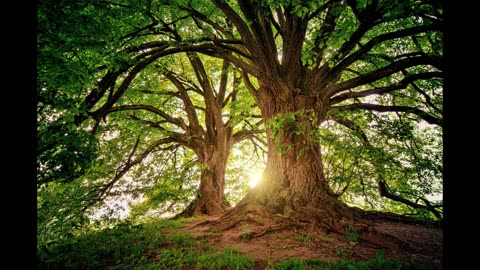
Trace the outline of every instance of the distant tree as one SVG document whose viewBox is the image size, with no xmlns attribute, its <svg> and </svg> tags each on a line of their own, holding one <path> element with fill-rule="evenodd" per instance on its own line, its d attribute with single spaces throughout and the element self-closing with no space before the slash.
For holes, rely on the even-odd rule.
<svg viewBox="0 0 480 270">
<path fill-rule="evenodd" d="M 178 164 L 190 164 L 171 160 L 191 149 L 197 159 L 191 162 L 202 168 L 196 199 L 182 215 L 218 215 L 224 213 L 227 206 L 224 193 L 226 164 L 231 150 L 234 145 L 247 139 L 256 140 L 262 136 L 255 119 L 250 116 L 256 114 L 253 101 L 242 84 L 241 75 L 227 60 L 207 59 L 208 66 L 204 65 L 202 58 L 194 52 L 168 57 L 169 52 L 164 53 L 168 45 L 167 41 L 151 41 L 141 33 L 151 28 L 136 28 L 149 20 L 139 15 L 149 8 L 140 3 L 118 4 L 94 1 L 63 1 L 57 4 L 52 1 L 43 1 L 39 6 L 37 116 L 38 123 L 37 144 L 37 171 L 39 226 L 46 233 L 54 224 L 64 224 L 68 220 L 71 227 L 83 220 L 85 211 L 115 192 L 115 188 L 130 173 L 135 173 L 140 180 L 145 180 L 150 172 L 163 173 L 161 169 L 145 170 L 146 161 L 156 158 L 175 169 Z M 192 185 L 191 179 L 184 179 L 183 183 L 176 182 L 178 193 L 182 193 L 182 185 Z M 171 42 L 181 42 L 180 35 L 165 39 Z M 142 165 L 145 171 L 139 173 L 133 169 Z"/>
<path fill-rule="evenodd" d="M 149 145 L 142 154 L 136 154 L 137 149 L 132 150 L 131 157 L 110 183 L 110 187 L 134 166 L 140 163 L 153 151 L 163 151 L 167 153 L 180 146 L 190 149 L 195 153 L 196 161 L 201 167 L 201 175 L 196 200 L 181 214 L 186 216 L 206 214 L 211 215 L 222 215 L 228 207 L 224 197 L 226 165 L 232 148 L 235 144 L 247 139 L 253 139 L 253 135 L 261 133 L 256 122 L 251 121 L 254 110 L 254 101 L 248 98 L 248 93 L 240 94 L 243 98 L 240 102 L 237 97 L 242 89 L 240 75 L 233 70 L 228 61 L 219 62 L 212 59 L 208 60 L 208 70 L 197 53 L 191 52 L 187 54 L 189 65 L 180 57 L 175 58 L 177 64 L 170 69 L 154 66 L 145 67 L 130 85 L 128 90 L 114 103 L 107 98 L 104 104 L 92 110 L 91 114 L 96 118 L 104 119 L 107 123 L 111 121 L 137 122 L 137 133 L 149 132 L 143 139 L 138 138 L 134 146 L 142 144 Z M 112 118 L 108 117 L 115 113 L 123 116 Z"/>
</svg>

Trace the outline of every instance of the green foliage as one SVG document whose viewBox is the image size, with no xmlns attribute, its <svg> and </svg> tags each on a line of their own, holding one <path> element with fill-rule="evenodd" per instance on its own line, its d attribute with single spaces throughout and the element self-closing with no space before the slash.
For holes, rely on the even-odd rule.
<svg viewBox="0 0 480 270">
<path fill-rule="evenodd" d="M 70 241 L 51 246 L 47 251 L 41 251 L 39 256 L 42 262 L 48 264 L 57 264 L 62 265 L 67 269 L 88 269 L 99 268 L 111 261 L 128 265 L 132 265 L 140 258 L 142 253 L 148 248 L 148 244 L 153 242 L 160 245 L 165 241 L 163 237 L 158 232 L 141 230 L 141 227 L 135 226 L 128 224 L 121 224 L 112 229 L 89 233 L 75 238 Z"/>
<path fill-rule="evenodd" d="M 347 225 L 345 228 L 345 233 L 346 241 L 349 242 L 359 242 L 359 238 L 357 230 L 353 226 Z"/>
<path fill-rule="evenodd" d="M 193 244 L 192 237 L 192 236 L 186 233 L 181 232 L 177 232 L 172 236 L 172 240 L 176 245 L 181 246 L 190 246 Z"/>
<path fill-rule="evenodd" d="M 348 258 L 350 257 L 352 253 L 352 249 L 348 246 L 346 245 L 344 245 L 335 249 L 335 253 L 339 256 L 344 258 Z"/>
<path fill-rule="evenodd" d="M 250 240 L 251 236 L 252 233 L 248 230 L 247 226 L 243 225 L 242 224 L 241 230 L 242 234 L 241 235 L 242 241 L 246 243 L 247 242 Z"/>
<path fill-rule="evenodd" d="M 189 219 L 179 219 L 174 222 L 165 219 L 139 225 L 135 225 L 127 220 L 117 224 L 110 228 L 106 228 L 98 230 L 92 228 L 85 230 L 80 234 L 76 235 L 49 243 L 37 248 L 37 255 L 39 259 L 39 263 L 45 267 L 62 266 L 68 269 L 96 269 L 101 268 L 108 264 L 114 263 L 118 267 L 125 267 L 129 269 L 133 267 L 138 267 L 146 263 L 150 260 L 152 255 L 144 255 L 146 251 L 155 249 L 165 244 L 173 243 L 181 247 L 192 246 L 192 240 L 190 235 L 178 232 L 172 235 L 167 235 L 161 230 L 167 228 L 180 228 L 184 222 L 192 221 Z"/>
<path fill-rule="evenodd" d="M 97 138 L 86 132 L 76 128 L 73 123 L 60 120 L 45 127 L 42 123 L 38 125 L 37 144 L 37 183 L 42 184 L 50 182 L 70 182 L 78 178 L 84 174 L 93 166 L 98 155 L 98 142 Z"/>
<path fill-rule="evenodd" d="M 271 131 L 273 137 L 276 144 L 276 150 L 283 154 L 287 153 L 293 149 L 294 145 L 285 141 L 289 138 L 296 136 L 300 137 L 302 142 L 301 144 L 302 148 L 298 151 L 297 156 L 301 155 L 309 149 L 309 143 L 316 140 L 315 133 L 315 128 L 313 128 L 317 122 L 316 114 L 310 109 L 302 110 L 304 109 L 291 112 L 278 114 L 267 121 L 267 126 Z"/>
<path fill-rule="evenodd" d="M 202 254 L 197 257 L 196 267 L 201 269 L 205 268 L 208 269 L 222 269 L 226 268 L 233 269 L 250 269 L 255 265 L 253 261 L 248 257 L 240 254 L 238 250 L 234 248 L 227 247 L 221 252 L 216 252 L 212 254 Z"/>
<path fill-rule="evenodd" d="M 323 147 L 325 170 L 329 183 L 334 190 L 341 190 L 347 186 L 347 190 L 342 194 L 341 198 L 349 203 L 363 208 L 401 213 L 410 213 L 422 218 L 435 219 L 434 215 L 429 211 L 411 209 L 400 203 L 380 197 L 377 191 L 378 180 L 384 178 L 391 191 L 413 202 L 424 196 L 433 196 L 442 192 L 442 138 L 441 129 L 427 125 L 422 121 L 420 126 L 390 114 L 362 114 L 354 112 L 349 113 L 345 112 L 341 117 L 352 120 L 363 134 L 333 122 L 326 122 L 321 126 L 318 139 Z M 368 139 L 368 143 L 363 139 L 364 134 Z"/>
<path fill-rule="evenodd" d="M 305 243 L 309 243 L 311 240 L 311 236 L 308 234 L 302 234 L 297 236 L 296 235 L 295 240 Z"/>
<path fill-rule="evenodd" d="M 306 264 L 305 264 L 303 260 L 297 258 L 297 259 L 282 260 L 278 262 L 275 266 L 275 269 L 282 270 L 306 270 L 308 269 Z"/>
<path fill-rule="evenodd" d="M 196 163 L 192 161 L 194 157 L 191 152 L 185 152 L 178 150 L 167 159 L 160 153 L 153 154 L 150 162 L 146 164 L 141 164 L 131 172 L 133 175 L 142 182 L 142 186 L 139 190 L 139 197 L 141 193 L 143 200 L 131 206 L 131 217 L 135 219 L 142 220 L 154 219 L 166 214 L 170 215 L 181 211 L 187 206 L 191 199 L 195 194 L 197 187 L 197 182 L 201 173 Z"/>
<path fill-rule="evenodd" d="M 82 232 L 85 224 L 88 224 L 88 219 L 84 214 L 83 209 L 89 207 L 96 197 L 98 187 L 94 185 L 89 185 L 83 182 L 81 178 L 68 183 L 50 182 L 38 189 L 37 194 L 37 221 L 36 225 L 37 231 L 37 249 L 44 250 L 50 249 L 52 245 L 66 241 L 72 241 L 72 238 Z"/>
</svg>

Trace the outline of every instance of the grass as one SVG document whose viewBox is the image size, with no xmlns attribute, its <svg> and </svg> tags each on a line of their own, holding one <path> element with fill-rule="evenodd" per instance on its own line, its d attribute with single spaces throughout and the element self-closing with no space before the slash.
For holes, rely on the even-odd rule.
<svg viewBox="0 0 480 270">
<path fill-rule="evenodd" d="M 178 246 L 192 246 L 194 245 L 194 241 L 193 237 L 189 234 L 182 232 L 175 232 L 172 236 L 172 238 L 171 238 L 174 244 L 175 244 Z"/>
<path fill-rule="evenodd" d="M 247 243 L 250 240 L 251 236 L 251 232 L 249 232 L 248 227 L 249 226 L 245 224 L 243 225 L 242 225 L 241 229 L 242 233 L 241 237 L 243 242 Z"/>
<path fill-rule="evenodd" d="M 338 261 L 327 261 L 315 259 L 311 259 L 303 260 L 296 258 L 286 260 L 282 260 L 275 264 L 271 263 L 264 269 L 273 270 L 294 270 L 292 269 L 301 270 L 388 270 L 422 270 L 431 269 L 426 265 L 409 265 L 399 260 L 395 260 L 383 259 L 383 252 L 378 252 L 376 258 L 368 260 L 356 262 L 348 261 L 346 258 Z"/>
<path fill-rule="evenodd" d="M 46 250 L 36 251 L 40 262 L 37 269 L 107 269 L 111 270 L 170 269 L 226 270 L 241 269 L 253 269 L 257 263 L 234 247 L 228 247 L 222 250 L 218 250 L 210 244 L 208 238 L 196 239 L 188 233 L 176 230 L 168 230 L 183 228 L 185 223 L 192 219 L 180 219 L 178 220 L 162 220 L 140 225 L 122 224 L 110 229 L 92 232 L 61 242 L 53 244 Z M 348 261 L 348 249 L 339 247 L 338 252 L 344 259 L 332 262 L 320 260 L 302 260 L 298 258 L 291 258 L 274 263 L 269 261 L 265 269 L 275 270 L 290 269 L 381 269 L 407 269 L 428 270 L 428 266 L 415 266 L 407 265 L 400 261 L 383 259 L 383 253 L 378 253 L 375 259 L 358 262 Z M 307 234 L 298 235 L 295 239 L 306 244 L 311 241 L 311 236 Z M 271 247 L 275 249 L 288 249 L 294 246 L 280 245 Z M 355 236 L 355 232 L 351 231 L 345 235 Z M 248 231 L 245 226 L 243 231 L 246 235 Z M 356 238 L 350 238 L 353 242 Z"/>
<path fill-rule="evenodd" d="M 309 243 L 311 240 L 311 236 L 307 234 L 302 234 L 297 236 L 296 235 L 295 240 L 305 243 Z"/>
<path fill-rule="evenodd" d="M 353 227 L 349 225 L 348 224 L 345 228 L 345 233 L 346 241 L 349 242 L 359 242 L 359 236 L 357 230 Z"/>
</svg>

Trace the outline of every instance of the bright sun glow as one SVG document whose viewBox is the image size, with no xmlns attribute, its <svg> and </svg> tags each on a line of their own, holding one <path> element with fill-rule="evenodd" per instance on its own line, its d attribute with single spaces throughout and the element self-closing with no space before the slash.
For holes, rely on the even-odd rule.
<svg viewBox="0 0 480 270">
<path fill-rule="evenodd" d="M 256 185 L 259 181 L 262 175 L 263 171 L 264 170 L 257 170 L 250 174 L 249 180 L 249 184 L 252 188 L 256 186 Z"/>
</svg>

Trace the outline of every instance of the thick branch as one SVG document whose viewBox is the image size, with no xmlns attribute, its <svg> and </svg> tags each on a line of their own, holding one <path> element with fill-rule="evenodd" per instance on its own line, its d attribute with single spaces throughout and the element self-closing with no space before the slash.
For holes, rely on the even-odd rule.
<svg viewBox="0 0 480 270">
<path fill-rule="evenodd" d="M 223 27 L 219 24 L 211 20 L 204 14 L 190 7 L 183 7 L 182 9 L 186 10 L 193 18 L 196 18 L 210 25 L 216 30 L 224 35 L 228 37 L 232 37 L 231 33 L 230 33 Z"/>
<path fill-rule="evenodd" d="M 239 14 L 238 14 L 223 0 L 212 0 L 213 3 L 219 8 L 220 8 L 227 18 L 229 18 L 235 26 L 239 32 L 243 40 L 245 45 L 251 52 L 254 48 L 249 45 L 254 43 L 254 38 L 250 32 L 248 27 Z"/>
<path fill-rule="evenodd" d="M 351 110 L 360 109 L 376 111 L 381 112 L 403 112 L 412 113 L 418 116 L 430 124 L 434 124 L 439 126 L 443 126 L 443 121 L 440 119 L 419 109 L 414 107 L 404 106 L 390 106 L 374 104 L 364 103 L 356 103 L 347 105 L 339 106 L 332 106 L 331 109 L 340 111 L 343 110 Z"/>
<path fill-rule="evenodd" d="M 208 75 L 201 60 L 195 52 L 186 53 L 195 72 L 197 78 L 203 90 L 204 94 L 204 99 L 206 108 L 205 115 L 205 122 L 208 136 L 207 140 L 211 140 L 216 137 L 215 130 L 223 128 L 223 122 L 221 114 L 221 109 L 217 105 L 212 84 Z"/>
<path fill-rule="evenodd" d="M 365 55 L 376 45 L 382 42 L 395 39 L 409 36 L 425 32 L 434 31 L 440 30 L 440 26 L 436 24 L 417 26 L 388 33 L 380 35 L 372 39 L 364 45 L 358 50 L 351 54 L 330 70 L 327 75 L 329 79 L 338 77 L 338 75 L 354 62 L 360 59 Z M 344 48 L 345 53 L 346 52 L 346 48 Z"/>
<path fill-rule="evenodd" d="M 253 138 L 253 135 L 258 134 L 264 133 L 266 131 L 264 130 L 242 130 L 240 131 L 239 131 L 234 134 L 233 133 L 234 144 L 235 144 L 244 140 Z"/>
<path fill-rule="evenodd" d="M 137 105 L 124 105 L 113 107 L 106 111 L 106 114 L 114 112 L 130 110 L 143 110 L 151 112 L 160 116 L 170 123 L 171 123 L 185 130 L 185 125 L 181 123 L 185 121 L 182 121 L 177 118 L 174 118 L 170 116 L 170 115 L 159 109 L 153 106 L 150 105 L 146 105 L 141 104 Z"/>
<path fill-rule="evenodd" d="M 421 198 L 425 203 L 426 201 L 426 205 L 419 204 L 414 202 L 412 202 L 400 196 L 394 194 L 390 192 L 385 180 L 381 179 L 382 180 L 378 181 L 380 196 L 385 197 L 395 201 L 399 202 L 417 209 L 423 209 L 427 210 L 431 212 L 440 220 L 442 220 L 442 218 L 439 212 L 430 204 L 428 200 Z"/>
<path fill-rule="evenodd" d="M 424 80 L 434 78 L 438 78 L 442 77 L 443 73 L 441 72 L 429 72 L 427 73 L 413 74 L 407 76 L 399 82 L 395 84 L 389 86 L 376 88 L 362 91 L 358 92 L 349 92 L 334 96 L 331 100 L 331 104 L 335 104 L 343 101 L 347 99 L 364 97 L 372 95 L 380 95 L 400 89 L 403 89 L 413 82 L 417 80 Z M 420 92 L 420 89 L 415 89 Z M 424 94 L 423 91 L 420 93 Z"/>
<path fill-rule="evenodd" d="M 227 86 L 229 74 L 228 75 L 228 70 L 230 66 L 230 64 L 228 61 L 224 60 L 222 64 L 221 76 L 220 83 L 217 96 L 216 98 L 217 104 L 223 108 L 223 105 L 226 93 Z"/>
<path fill-rule="evenodd" d="M 165 75 L 176 87 L 179 91 L 181 100 L 183 101 L 184 105 L 184 109 L 187 114 L 191 128 L 196 131 L 200 131 L 199 125 L 199 121 L 192 102 L 189 95 L 188 96 L 187 91 L 184 86 L 176 77 L 172 72 L 167 72 Z"/>
<path fill-rule="evenodd" d="M 370 83 L 389 76 L 395 73 L 405 69 L 411 67 L 419 65 L 431 65 L 435 61 L 434 57 L 425 56 L 416 57 L 403 59 L 373 71 L 369 72 L 346 81 L 341 83 L 335 84 L 329 87 L 325 90 L 328 96 L 331 96 L 340 92 L 344 90 L 353 88 L 362 85 Z"/>
</svg>

